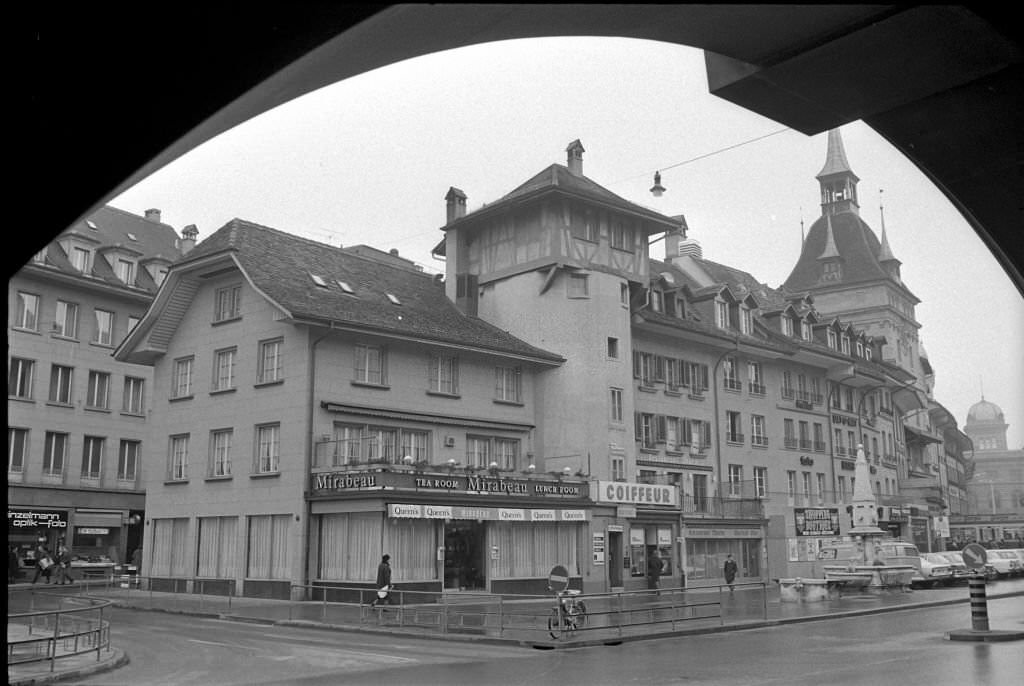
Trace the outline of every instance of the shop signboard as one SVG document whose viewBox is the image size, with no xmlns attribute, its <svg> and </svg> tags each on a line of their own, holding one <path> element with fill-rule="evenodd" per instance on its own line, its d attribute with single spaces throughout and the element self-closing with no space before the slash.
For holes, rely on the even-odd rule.
<svg viewBox="0 0 1024 686">
<path fill-rule="evenodd" d="M 605 564 L 605 536 L 604 532 L 594 532 L 592 535 L 593 559 L 593 564 L 596 566 L 600 566 Z"/>
<path fill-rule="evenodd" d="M 678 487 L 673 485 L 612 481 L 597 481 L 596 491 L 592 497 L 597 502 L 622 504 L 627 505 L 658 505 L 679 508 Z"/>
<path fill-rule="evenodd" d="M 463 520 L 541 522 L 548 521 L 577 522 L 590 521 L 589 511 L 582 509 L 549 509 L 501 508 L 391 503 L 387 505 L 388 518 Z"/>
<path fill-rule="evenodd" d="M 9 528 L 20 529 L 51 529 L 66 530 L 68 526 L 68 515 L 66 511 L 50 510 L 38 510 L 8 507 L 8 520 Z"/>
<path fill-rule="evenodd" d="M 794 508 L 795 527 L 797 536 L 837 536 L 840 532 L 838 508 Z"/>
<path fill-rule="evenodd" d="M 378 470 L 359 472 L 320 472 L 311 475 L 311 491 L 314 496 L 338 495 L 348 493 L 364 493 L 370 491 L 398 491 L 527 497 L 541 497 L 555 499 L 586 499 L 589 495 L 589 488 L 586 482 L 559 481 L 536 479 L 511 478 L 504 475 L 472 474 L 450 474 L 426 473 L 413 470 L 392 471 Z"/>
</svg>

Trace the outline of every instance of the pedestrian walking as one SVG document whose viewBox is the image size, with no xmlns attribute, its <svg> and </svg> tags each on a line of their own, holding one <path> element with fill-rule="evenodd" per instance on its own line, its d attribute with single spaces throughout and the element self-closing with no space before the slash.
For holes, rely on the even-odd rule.
<svg viewBox="0 0 1024 686">
<path fill-rule="evenodd" d="M 20 573 L 20 563 L 17 545 L 9 545 L 8 570 L 8 583 L 12 584 L 16 582 Z"/>
<path fill-rule="evenodd" d="M 50 583 L 54 562 L 49 550 L 45 543 L 40 542 L 35 549 L 35 571 L 31 583 L 35 584 L 40 576 L 44 577 L 46 584 Z"/>
<path fill-rule="evenodd" d="M 69 548 L 62 543 L 58 548 L 57 556 L 55 560 L 55 583 L 61 585 L 74 583 L 70 570 L 71 560 L 71 556 Z"/>
<path fill-rule="evenodd" d="M 376 580 L 377 596 L 371 604 L 373 606 L 385 605 L 390 604 L 391 576 L 390 555 L 384 554 L 378 567 Z"/>
<path fill-rule="evenodd" d="M 726 583 L 729 584 L 730 592 L 734 592 L 734 582 L 738 568 L 732 554 L 728 554 L 724 566 L 724 575 Z"/>
<path fill-rule="evenodd" d="M 647 562 L 647 575 L 648 589 L 655 590 L 659 588 L 659 579 L 663 570 L 664 565 L 656 550 L 652 550 Z"/>
</svg>

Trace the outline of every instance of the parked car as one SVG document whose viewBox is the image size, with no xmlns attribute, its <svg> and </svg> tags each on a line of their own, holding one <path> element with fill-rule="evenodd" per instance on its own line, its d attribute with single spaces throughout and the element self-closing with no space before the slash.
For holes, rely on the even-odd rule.
<svg viewBox="0 0 1024 686">
<path fill-rule="evenodd" d="M 937 553 L 949 561 L 953 568 L 954 581 L 965 581 L 972 577 L 977 575 L 977 572 L 969 568 L 966 564 L 963 559 L 962 553 L 957 551 L 944 551 Z M 989 579 L 994 579 L 997 575 L 994 567 L 990 564 L 986 564 L 982 574 Z"/>
<path fill-rule="evenodd" d="M 883 560 L 886 564 L 895 565 L 908 565 L 914 567 L 914 573 L 910 584 L 921 584 L 927 581 L 922 573 L 922 563 L 919 551 L 913 543 L 894 539 L 883 539 L 880 543 Z M 843 542 L 822 547 L 817 556 L 818 561 L 825 561 L 827 565 L 832 563 L 845 564 L 859 552 L 854 542 Z"/>
<path fill-rule="evenodd" d="M 1007 577 L 1018 574 L 1020 571 L 1021 562 L 1017 555 L 1014 551 L 1006 549 L 987 550 L 987 562 L 995 568 L 996 572 L 999 577 Z"/>
<path fill-rule="evenodd" d="M 928 587 L 933 587 L 940 584 L 945 585 L 952 583 L 953 579 L 953 569 L 951 563 L 945 558 L 937 553 L 922 553 L 920 556 L 921 563 L 920 564 L 922 580 L 918 584 Z"/>
<path fill-rule="evenodd" d="M 1019 562 L 1019 565 L 1017 571 L 1017 575 L 1024 575 L 1024 548 L 1019 548 L 1017 549 L 1007 549 L 1007 553 L 1008 552 L 1015 554 Z"/>
</svg>

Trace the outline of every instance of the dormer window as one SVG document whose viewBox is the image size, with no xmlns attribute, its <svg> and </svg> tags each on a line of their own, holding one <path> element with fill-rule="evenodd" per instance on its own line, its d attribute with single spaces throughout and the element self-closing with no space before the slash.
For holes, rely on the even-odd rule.
<svg viewBox="0 0 1024 686">
<path fill-rule="evenodd" d="M 793 326 L 792 319 L 787 316 L 781 317 L 782 330 L 783 334 L 789 337 L 793 337 Z"/>
<path fill-rule="evenodd" d="M 81 273 L 88 273 L 90 269 L 90 263 L 91 251 L 78 247 L 73 247 L 69 256 L 72 266 Z"/>
<path fill-rule="evenodd" d="M 830 349 L 837 349 L 837 337 L 836 332 L 832 329 L 827 329 L 827 344 Z"/>
<path fill-rule="evenodd" d="M 866 347 L 865 350 L 865 358 L 869 361 L 873 359 L 873 351 L 871 347 Z"/>
<path fill-rule="evenodd" d="M 134 282 L 134 263 L 128 260 L 122 259 L 118 259 L 117 263 L 116 272 L 119 279 L 124 283 L 131 286 Z"/>
<path fill-rule="evenodd" d="M 34 255 L 32 259 L 33 262 L 39 264 L 44 264 L 46 257 L 48 249 L 44 248 Z"/>
<path fill-rule="evenodd" d="M 812 338 L 812 331 L 810 323 L 805 320 L 801 320 L 801 338 L 806 341 L 810 341 Z"/>
<path fill-rule="evenodd" d="M 660 291 L 652 289 L 650 292 L 650 299 L 651 309 L 655 312 L 660 313 L 664 311 L 664 294 Z"/>
<path fill-rule="evenodd" d="M 823 280 L 828 281 L 837 281 L 841 279 L 841 264 L 837 261 L 827 261 L 823 263 Z"/>
<path fill-rule="evenodd" d="M 728 303 L 721 301 L 715 301 L 716 319 L 716 325 L 720 328 L 726 329 L 729 328 L 729 310 Z"/>
<path fill-rule="evenodd" d="M 849 337 L 844 334 L 841 338 L 841 349 L 843 353 L 849 355 L 851 350 L 850 341 Z"/>
<path fill-rule="evenodd" d="M 751 310 L 747 307 L 740 306 L 740 325 L 741 333 L 749 335 L 753 333 L 753 316 Z"/>
<path fill-rule="evenodd" d="M 857 341 L 856 346 L 856 352 L 858 357 L 863 358 L 865 357 L 864 346 L 861 341 Z"/>
</svg>

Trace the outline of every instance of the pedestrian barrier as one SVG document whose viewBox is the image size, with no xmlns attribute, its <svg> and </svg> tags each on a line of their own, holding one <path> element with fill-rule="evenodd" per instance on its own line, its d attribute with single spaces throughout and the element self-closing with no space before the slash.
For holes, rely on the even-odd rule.
<svg viewBox="0 0 1024 686">
<path fill-rule="evenodd" d="M 104 614 L 113 602 L 106 599 L 83 596 L 70 596 L 31 589 L 8 592 L 8 623 L 7 662 L 9 666 L 32 662 L 49 661 L 49 670 L 54 672 L 56 660 L 95 651 L 97 662 L 101 660 L 103 651 L 111 651 L 109 614 Z M 13 613 L 9 610 L 20 607 L 27 609 Z"/>
</svg>

